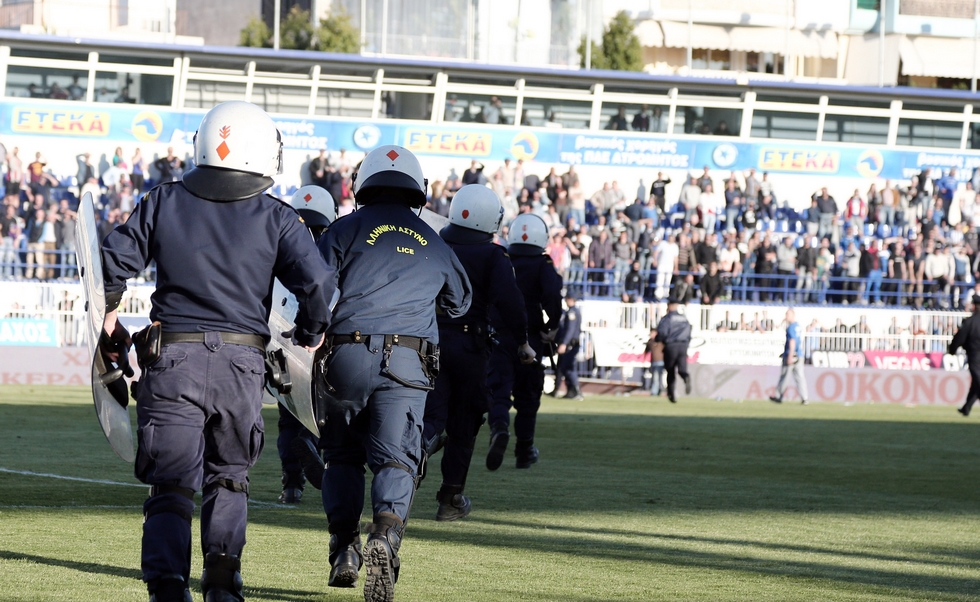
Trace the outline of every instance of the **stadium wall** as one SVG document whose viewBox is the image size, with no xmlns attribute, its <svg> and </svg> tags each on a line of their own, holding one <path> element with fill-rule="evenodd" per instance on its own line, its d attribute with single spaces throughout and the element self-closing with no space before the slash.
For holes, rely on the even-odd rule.
<svg viewBox="0 0 980 602">
<path fill-rule="evenodd" d="M 660 170 L 675 180 L 674 194 L 687 172 L 700 172 L 706 166 L 713 170 L 720 189 L 722 175 L 751 168 L 770 173 L 778 199 L 800 209 L 809 206 L 809 195 L 825 185 L 842 204 L 856 187 L 863 191 L 873 180 L 903 181 L 927 167 L 940 170 L 956 166 L 965 180 L 980 163 L 980 151 L 955 151 L 825 143 L 797 143 L 792 141 L 727 139 L 714 136 L 665 135 L 468 124 L 442 124 L 397 120 L 363 120 L 323 117 L 277 117 L 285 148 L 285 173 L 276 180 L 286 188 L 303 184 L 307 164 L 323 147 L 333 151 L 346 148 L 353 163 L 377 145 L 396 143 L 407 147 L 421 156 L 430 180 L 443 179 L 453 167 L 461 174 L 471 158 L 486 163 L 488 177 L 505 158 L 525 160 L 527 172 L 543 176 L 551 166 L 577 165 L 587 195 L 598 189 L 604 181 L 617 179 L 629 197 L 642 179 L 647 188 Z M 67 177 L 77 172 L 76 155 L 88 151 L 106 169 L 117 146 L 122 146 L 127 161 L 135 147 L 140 146 L 149 160 L 165 155 L 168 146 L 173 146 L 177 154 L 192 157 L 193 137 L 204 110 L 175 111 L 138 106 L 25 99 L 0 101 L 0 139 L 9 150 L 16 145 L 26 166 L 40 150 L 54 174 Z"/>
</svg>

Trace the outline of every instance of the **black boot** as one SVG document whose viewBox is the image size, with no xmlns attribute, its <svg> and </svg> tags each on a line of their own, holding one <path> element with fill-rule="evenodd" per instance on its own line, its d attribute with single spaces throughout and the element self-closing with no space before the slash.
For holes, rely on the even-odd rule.
<svg viewBox="0 0 980 602">
<path fill-rule="evenodd" d="M 329 559 L 331 567 L 328 583 L 328 587 L 349 588 L 355 587 L 359 571 L 363 563 L 361 540 L 357 526 L 352 531 L 348 528 L 339 529 L 331 534 L 329 545 Z"/>
<path fill-rule="evenodd" d="M 436 517 L 436 521 L 453 521 L 464 518 L 470 514 L 471 510 L 471 503 L 468 497 L 462 494 L 463 486 L 443 484 L 436 496 L 439 505 Z"/>
<path fill-rule="evenodd" d="M 186 580 L 180 575 L 165 575 L 157 579 L 150 581 L 147 585 L 149 593 L 149 602 L 192 602 L 192 598 Z"/>
<path fill-rule="evenodd" d="M 293 473 L 283 472 L 282 479 L 283 488 L 281 494 L 278 499 L 279 503 L 290 504 L 296 504 L 301 501 L 304 485 L 304 478 L 302 473 Z"/>
<path fill-rule="evenodd" d="M 203 574 L 200 582 L 205 602 L 244 602 L 243 583 L 240 572 L 241 562 L 238 556 L 220 553 L 208 553 L 205 557 Z"/>
<path fill-rule="evenodd" d="M 317 490 L 321 490 L 324 467 L 324 463 L 319 451 L 314 444 L 308 437 L 300 436 L 293 440 L 291 447 L 293 452 L 298 457 L 303 468 L 303 472 L 308 482 Z"/>
<path fill-rule="evenodd" d="M 533 444 L 533 439 L 527 440 L 522 440 L 518 439 L 515 450 L 516 462 L 516 468 L 521 469 L 529 468 L 533 464 L 537 462 L 539 458 L 539 451 Z"/>
<path fill-rule="evenodd" d="M 490 448 L 486 460 L 486 467 L 493 472 L 501 466 L 509 441 L 509 434 L 506 426 L 502 424 L 492 426 L 490 442 Z"/>
<path fill-rule="evenodd" d="M 363 551 L 366 572 L 364 594 L 365 602 L 394 602 L 394 586 L 397 581 L 400 563 L 397 555 L 404 529 L 404 522 L 394 514 L 383 513 L 375 516 L 373 524 L 368 526 L 369 535 Z"/>
</svg>

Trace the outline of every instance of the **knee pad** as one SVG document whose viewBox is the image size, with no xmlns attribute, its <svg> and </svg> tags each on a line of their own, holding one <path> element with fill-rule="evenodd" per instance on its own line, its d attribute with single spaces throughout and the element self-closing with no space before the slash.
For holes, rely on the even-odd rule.
<svg viewBox="0 0 980 602">
<path fill-rule="evenodd" d="M 165 513 L 171 513 L 179 516 L 189 523 L 192 519 L 194 490 L 174 485 L 152 485 L 150 489 L 149 496 L 144 506 L 144 519 L 148 519 L 153 516 Z M 155 503 L 151 500 L 170 494 L 176 494 L 181 497 L 170 498 L 166 503 Z"/>
</svg>

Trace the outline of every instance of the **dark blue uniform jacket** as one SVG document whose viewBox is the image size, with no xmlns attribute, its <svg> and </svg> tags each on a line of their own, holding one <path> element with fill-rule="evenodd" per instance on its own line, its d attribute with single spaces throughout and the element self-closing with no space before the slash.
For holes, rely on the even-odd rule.
<svg viewBox="0 0 980 602">
<path fill-rule="evenodd" d="M 655 341 L 667 344 L 678 343 L 688 344 L 691 339 L 691 325 L 687 318 L 674 311 L 667 313 L 661 320 L 658 325 Z"/>
<path fill-rule="evenodd" d="M 190 193 L 180 181 L 156 186 L 137 206 L 127 221 L 109 234 L 103 242 L 103 267 L 106 294 L 125 290 L 127 281 L 156 260 L 157 286 L 152 298 L 151 320 L 161 321 L 165 332 L 195 332 L 220 331 L 267 336 L 274 276 L 296 295 L 300 307 L 296 320 L 298 341 L 313 344 L 316 335 L 324 331 L 330 321 L 329 303 L 333 293 L 334 272 L 322 261 L 308 230 L 295 210 L 283 202 L 263 193 L 241 201 L 209 201 Z"/>
<path fill-rule="evenodd" d="M 561 298 L 562 280 L 555 270 L 549 256 L 542 255 L 511 255 L 510 259 L 515 273 L 517 284 L 523 296 L 524 306 L 527 316 L 527 328 L 532 347 L 539 341 L 541 332 L 553 330 L 558 327 L 562 315 Z M 495 328 L 509 328 L 498 312 L 491 311 L 491 322 Z M 547 323 L 544 319 L 542 309 L 547 316 Z M 535 346 L 536 351 L 541 351 Z"/>
<path fill-rule="evenodd" d="M 317 244 L 328 264 L 337 270 L 341 295 L 329 330 L 329 334 L 351 334 L 357 331 L 365 335 L 395 334 L 419 337 L 438 344 L 435 305 L 439 306 L 449 317 L 462 317 L 471 306 L 472 290 L 463 267 L 452 251 L 438 235 L 408 207 L 396 204 L 372 204 L 336 221 Z"/>
<path fill-rule="evenodd" d="M 581 331 L 581 311 L 577 304 L 576 306 L 570 308 L 564 313 L 556 340 L 559 345 L 573 346 L 579 343 Z"/>
<path fill-rule="evenodd" d="M 515 271 L 504 248 L 492 242 L 487 242 L 472 244 L 460 244 L 446 242 L 456 255 L 469 277 L 473 292 L 473 302 L 468 312 L 463 316 L 454 318 L 447 314 L 441 314 L 437 316 L 439 325 L 450 324 L 475 324 L 486 328 L 490 321 L 490 306 L 496 308 L 500 313 L 503 324 L 513 335 L 515 341 L 519 346 L 527 342 L 528 318 L 522 293 L 515 278 Z"/>
</svg>

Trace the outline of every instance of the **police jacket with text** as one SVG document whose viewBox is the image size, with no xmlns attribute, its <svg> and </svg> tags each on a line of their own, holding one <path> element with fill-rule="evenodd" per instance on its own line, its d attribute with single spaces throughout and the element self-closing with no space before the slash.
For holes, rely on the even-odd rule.
<svg viewBox="0 0 980 602">
<path fill-rule="evenodd" d="M 662 318 L 657 327 L 657 333 L 655 341 L 667 344 L 688 344 L 691 339 L 691 325 L 687 318 L 674 311 L 670 311 Z"/>
<path fill-rule="evenodd" d="M 269 336 L 268 320 L 270 313 L 274 278 L 278 278 L 299 302 L 296 337 L 301 343 L 312 344 L 330 322 L 329 302 L 334 291 L 334 273 L 320 258 L 309 232 L 296 211 L 283 202 L 262 192 L 238 201 L 211 201 L 191 193 L 182 181 L 162 184 L 148 192 L 126 222 L 108 234 L 103 243 L 103 268 L 106 296 L 126 290 L 126 281 L 155 261 L 157 274 L 156 290 L 152 295 L 151 321 L 160 321 L 164 332 L 197 332 L 218 331 Z"/>
<path fill-rule="evenodd" d="M 964 319 L 949 345 L 948 352 L 954 355 L 957 349 L 963 348 L 967 355 L 969 367 L 971 371 L 980 371 L 980 318 L 976 312 L 970 316 Z"/>
<path fill-rule="evenodd" d="M 567 309 L 561 319 L 559 330 L 556 340 L 557 344 L 569 346 L 578 345 L 581 332 L 581 313 L 580 309 L 577 305 Z"/>
<path fill-rule="evenodd" d="M 407 206 L 388 203 L 378 203 L 365 206 L 334 222 L 317 244 L 328 265 L 336 269 L 341 293 L 328 334 L 350 334 L 357 332 L 366 335 L 396 334 L 424 338 L 437 345 L 439 339 L 436 318 L 436 305 L 452 318 L 462 317 L 469 310 L 472 299 L 472 288 L 462 265 L 447 244 Z"/>
<path fill-rule="evenodd" d="M 525 301 L 515 276 L 515 270 L 505 249 L 491 240 L 476 242 L 468 242 L 468 233 L 479 234 L 450 224 L 440 232 L 440 236 L 453 251 L 467 274 L 472 290 L 472 303 L 465 315 L 455 317 L 447 313 L 441 313 L 437 316 L 438 326 L 471 324 L 481 327 L 485 331 L 490 322 L 490 309 L 495 307 L 505 327 L 512 335 L 518 345 L 524 344 L 528 337 L 528 315 L 525 310 Z"/>
</svg>

